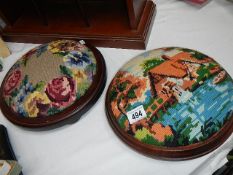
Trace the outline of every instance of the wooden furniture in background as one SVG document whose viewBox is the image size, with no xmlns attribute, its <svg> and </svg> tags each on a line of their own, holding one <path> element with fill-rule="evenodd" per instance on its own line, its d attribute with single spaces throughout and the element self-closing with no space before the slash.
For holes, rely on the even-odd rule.
<svg viewBox="0 0 233 175">
<path fill-rule="evenodd" d="M 58 39 L 84 39 L 96 46 L 126 48 L 145 49 L 155 14 L 155 4 L 150 0 L 71 0 L 67 1 L 63 0 L 37 0 L 23 1 L 9 0 L 0 2 L 0 18 L 2 18 L 7 25 L 0 31 L 3 39 L 7 41 L 22 42 L 43 43 Z"/>
</svg>

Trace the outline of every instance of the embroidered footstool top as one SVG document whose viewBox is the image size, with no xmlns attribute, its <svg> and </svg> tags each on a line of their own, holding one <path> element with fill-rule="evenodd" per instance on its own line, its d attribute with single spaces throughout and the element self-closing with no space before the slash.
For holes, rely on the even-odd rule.
<svg viewBox="0 0 233 175">
<path fill-rule="evenodd" d="M 175 159 L 179 160 L 193 158 L 206 154 L 216 148 L 226 140 L 233 131 L 233 119 L 232 115 L 233 105 L 233 83 L 231 78 L 223 68 L 210 57 L 197 51 L 183 48 L 170 47 L 153 50 L 145 53 L 134 58 L 124 65 L 117 73 L 110 84 L 107 92 L 106 101 L 107 116 L 112 127 L 118 136 L 131 147 L 142 153 L 153 157 L 167 159 Z"/>
<path fill-rule="evenodd" d="M 69 40 L 60 40 L 41 45 L 31 50 L 21 57 L 12 67 L 7 74 L 1 86 L 1 108 L 6 117 L 14 123 L 24 126 L 31 127 L 37 127 L 44 126 L 56 123 L 65 119 L 72 118 L 76 120 L 86 111 L 91 107 L 98 98 L 104 88 L 106 79 L 105 67 L 105 63 L 103 58 L 99 51 L 95 48 L 86 44 L 81 44 L 80 42 Z"/>
</svg>

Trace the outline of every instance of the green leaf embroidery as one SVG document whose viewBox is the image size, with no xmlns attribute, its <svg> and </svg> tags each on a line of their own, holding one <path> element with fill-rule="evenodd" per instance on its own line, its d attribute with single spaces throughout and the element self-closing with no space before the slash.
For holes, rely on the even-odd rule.
<svg viewBox="0 0 233 175">
<path fill-rule="evenodd" d="M 20 90 L 16 89 L 15 90 L 11 92 L 11 97 L 14 97 L 12 98 L 16 97 L 19 92 L 19 91 Z"/>
<path fill-rule="evenodd" d="M 62 57 L 67 55 L 69 52 L 68 52 L 60 51 L 62 52 L 57 52 L 53 54 L 56 55 L 60 57 L 61 55 Z"/>
<path fill-rule="evenodd" d="M 66 66 L 60 65 L 60 69 L 61 73 L 70 77 L 72 77 L 72 71 L 68 68 Z"/>
<path fill-rule="evenodd" d="M 35 87 L 36 91 L 43 91 L 44 88 L 46 83 L 42 81 L 41 81 L 37 83 Z"/>
<path fill-rule="evenodd" d="M 28 75 L 25 75 L 25 76 L 22 83 L 24 84 L 22 85 L 26 85 L 28 82 Z"/>
<path fill-rule="evenodd" d="M 54 107 L 50 108 L 49 108 L 47 112 L 49 116 L 52 115 L 53 115 L 60 112 L 60 110 Z"/>
</svg>

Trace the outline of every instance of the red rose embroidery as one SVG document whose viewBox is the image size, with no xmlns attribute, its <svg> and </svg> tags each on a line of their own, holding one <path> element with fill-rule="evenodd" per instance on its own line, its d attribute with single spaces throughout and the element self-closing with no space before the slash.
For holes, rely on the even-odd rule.
<svg viewBox="0 0 233 175">
<path fill-rule="evenodd" d="M 75 99 L 76 98 L 75 85 L 74 81 L 70 78 L 65 76 L 62 77 L 53 79 L 51 82 L 49 82 L 46 88 L 46 91 L 45 91 L 48 97 L 53 103 L 53 105 L 57 106 L 58 107 L 62 106 L 65 107 L 72 103 Z"/>
<path fill-rule="evenodd" d="M 10 95 L 12 91 L 16 88 L 20 81 L 21 77 L 21 71 L 17 69 L 18 70 L 16 70 L 10 74 L 6 80 L 4 87 L 4 94 L 6 95 Z"/>
</svg>

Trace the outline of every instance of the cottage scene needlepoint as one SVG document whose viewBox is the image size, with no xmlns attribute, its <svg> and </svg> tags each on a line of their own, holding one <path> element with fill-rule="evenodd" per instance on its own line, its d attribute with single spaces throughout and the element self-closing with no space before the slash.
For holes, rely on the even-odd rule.
<svg viewBox="0 0 233 175">
<path fill-rule="evenodd" d="M 226 71 L 212 58 L 198 51 L 184 48 L 174 47 L 156 49 L 142 54 L 134 58 L 124 65 L 117 73 L 113 79 L 108 89 L 106 100 L 106 112 L 110 123 L 114 130 L 120 138 L 132 147 L 145 154 L 161 158 L 184 159 L 197 157 L 207 153 L 219 146 L 232 132 L 232 127 L 230 126 L 233 122 L 232 114 L 233 106 L 233 84 L 232 79 Z"/>
</svg>

